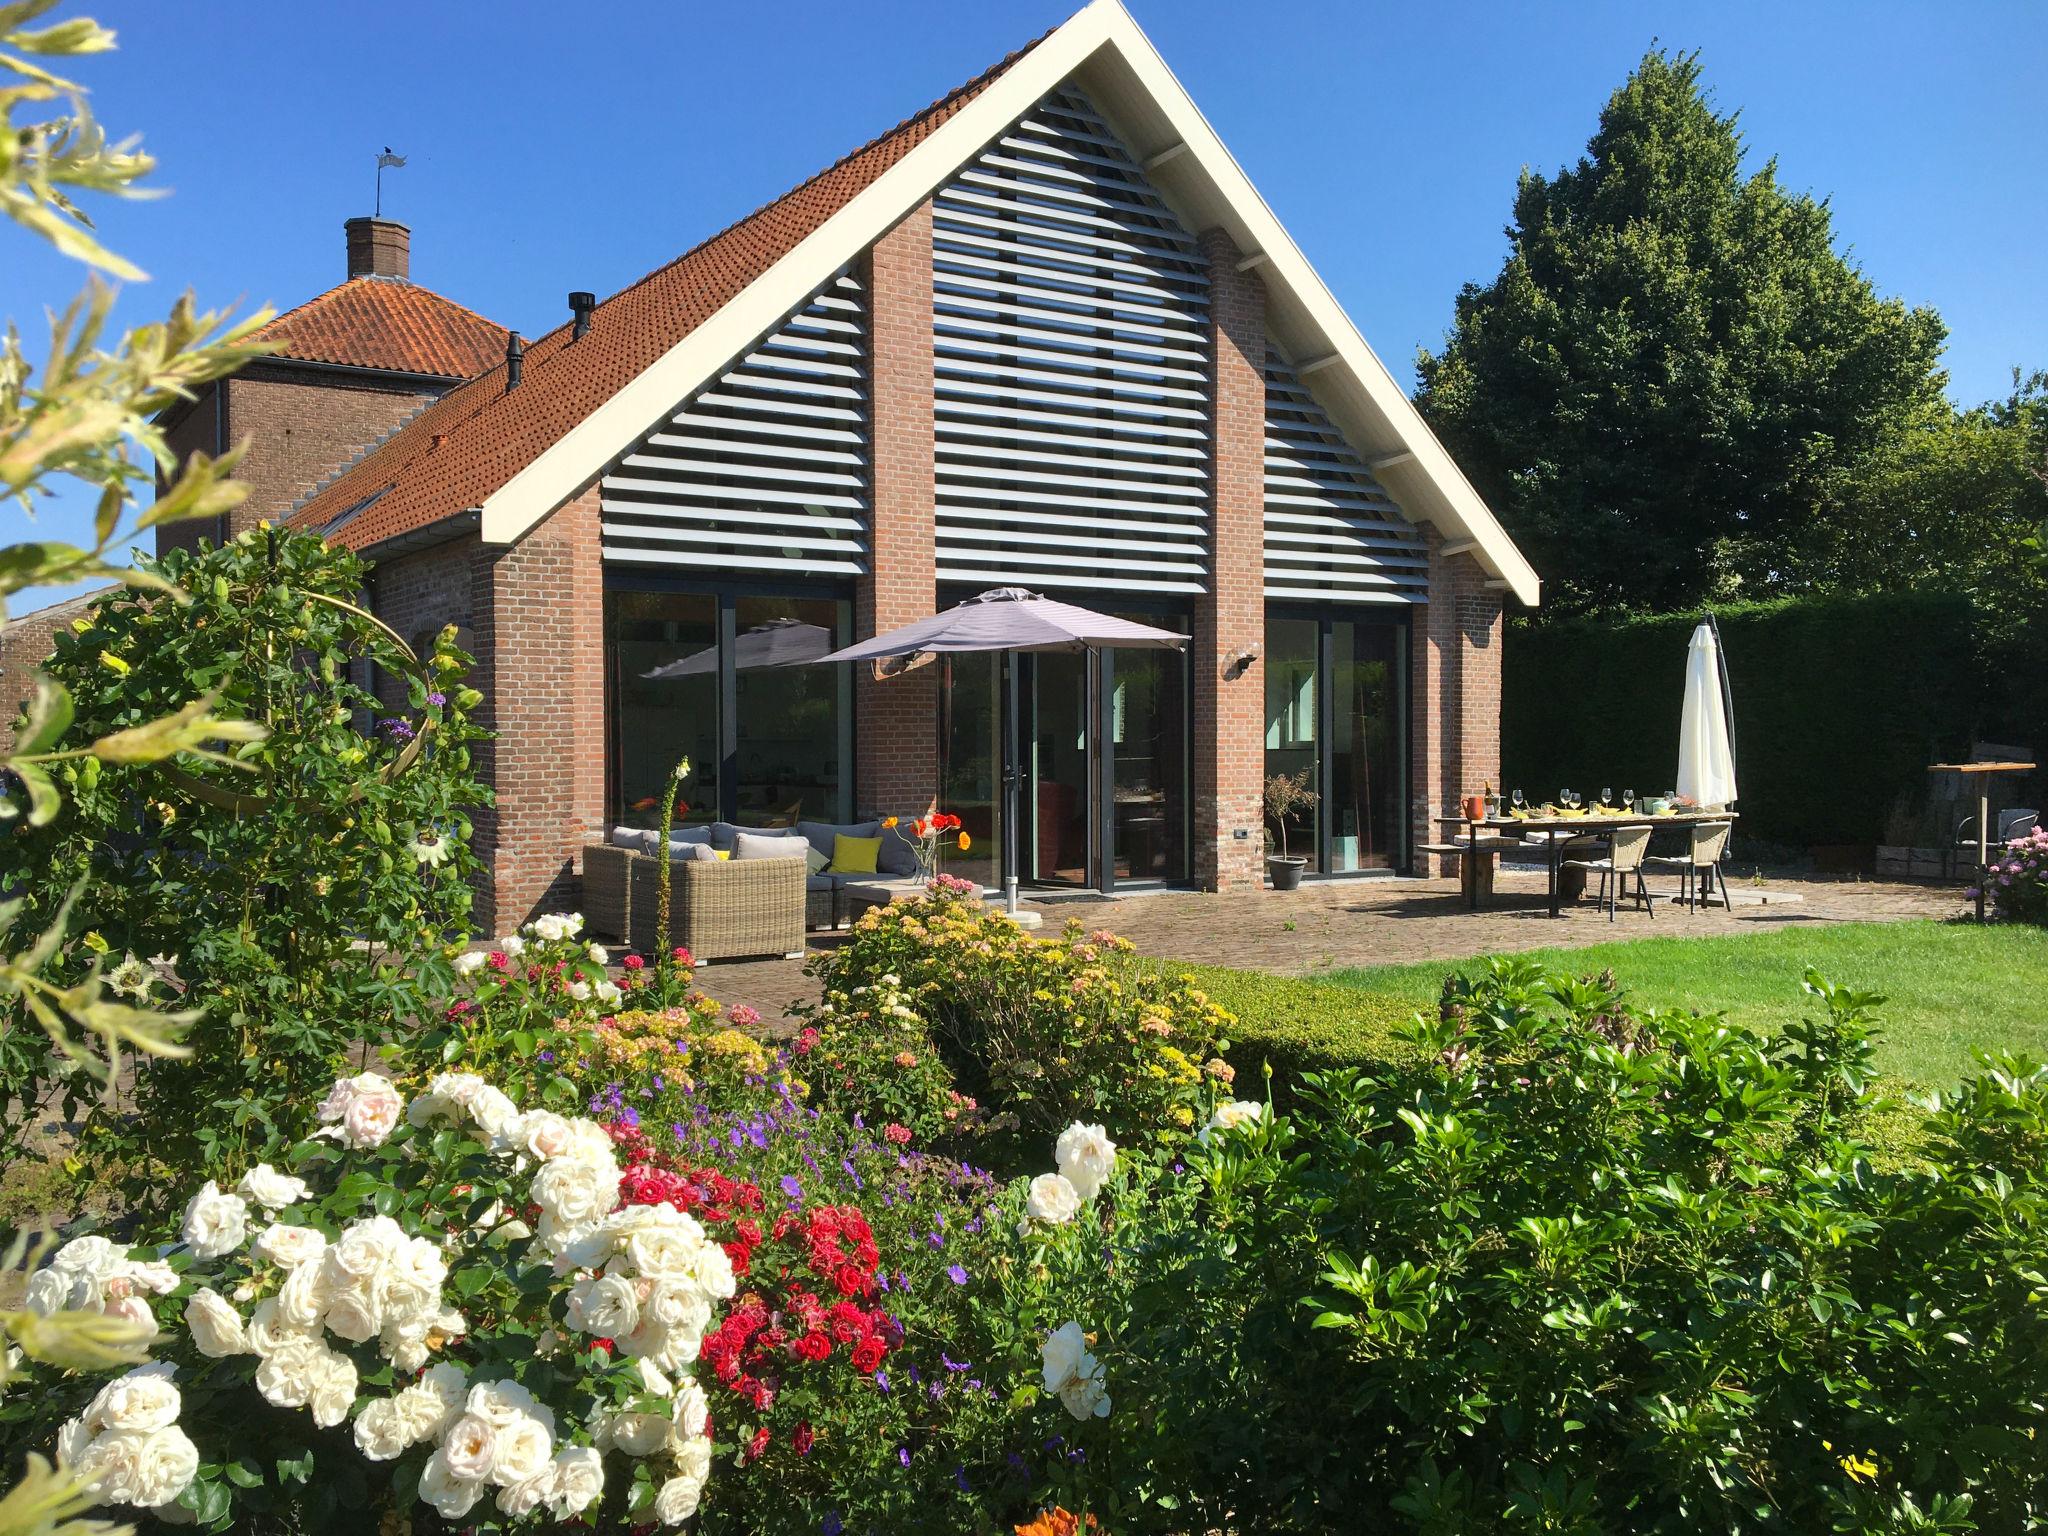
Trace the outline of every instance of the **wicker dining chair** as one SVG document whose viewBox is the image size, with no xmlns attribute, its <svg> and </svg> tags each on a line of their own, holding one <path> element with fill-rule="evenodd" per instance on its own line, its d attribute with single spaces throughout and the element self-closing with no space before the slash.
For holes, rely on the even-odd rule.
<svg viewBox="0 0 2048 1536">
<path fill-rule="evenodd" d="M 1718 889 L 1725 909 L 1732 911 L 1732 904 L 1719 871 L 1719 865 L 1726 852 L 1732 828 L 1731 822 L 1697 824 L 1692 828 L 1689 852 L 1684 857 L 1650 856 L 1642 862 L 1651 867 L 1678 869 L 1681 873 L 1680 899 L 1686 901 L 1689 910 L 1695 910 Z"/>
<path fill-rule="evenodd" d="M 1647 909 L 1654 921 L 1655 909 L 1643 882 L 1642 873 L 1652 829 L 1645 826 L 1615 829 L 1609 837 L 1610 849 L 1607 857 L 1588 859 L 1569 859 L 1562 861 L 1564 866 L 1578 868 L 1600 875 L 1599 900 L 1605 902 L 1610 922 L 1615 921 L 1617 906 L 1627 880 L 1632 874 L 1635 883 L 1634 900 L 1638 911 Z"/>
</svg>

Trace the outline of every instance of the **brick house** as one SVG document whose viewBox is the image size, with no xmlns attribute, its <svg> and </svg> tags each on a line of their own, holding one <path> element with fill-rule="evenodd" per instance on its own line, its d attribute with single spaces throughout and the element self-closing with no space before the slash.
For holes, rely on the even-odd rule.
<svg viewBox="0 0 2048 1536">
<path fill-rule="evenodd" d="M 374 562 L 374 605 L 404 635 L 456 623 L 475 655 L 494 741 L 481 756 L 498 802 L 476 825 L 490 875 L 483 921 L 500 927 L 577 900 L 581 849 L 614 825 L 649 825 L 672 762 L 689 753 L 691 816 L 763 825 L 919 811 L 935 797 L 995 851 L 1001 763 L 1013 752 L 1026 776 L 1018 874 L 1026 884 L 1247 886 L 1262 880 L 1265 775 L 1309 770 L 1321 801 L 1288 835 L 1328 878 L 1408 870 L 1437 810 L 1497 776 L 1502 604 L 1537 601 L 1537 579 L 1117 0 L 1097 0 L 1063 25 L 788 193 L 602 302 L 574 293 L 566 323 L 532 342 L 519 338 L 299 504 L 291 517 Z M 1187 632 L 1187 652 L 954 658 L 884 680 L 843 666 L 771 665 L 891 628 L 996 585 L 1023 586 Z M 1013 675 L 1024 700 L 1019 741 L 1004 742 L 996 698 Z M 962 871 L 994 882 L 993 856 Z"/>
<path fill-rule="evenodd" d="M 281 520 L 296 502 L 449 388 L 503 359 L 506 330 L 409 279 L 409 227 L 390 220 L 359 218 L 345 222 L 347 273 L 342 284 L 273 319 L 259 335 L 278 350 L 161 414 L 157 423 L 180 461 L 195 450 L 216 456 L 246 437 L 250 448 L 235 473 L 250 495 L 226 517 L 200 518 L 163 526 L 156 531 L 157 553 L 232 536 L 264 520 Z M 84 615 L 99 593 L 90 591 L 9 620 L 0 637 L 0 698 L 10 706 L 30 695 L 34 670 L 52 653 L 55 633 Z"/>
</svg>

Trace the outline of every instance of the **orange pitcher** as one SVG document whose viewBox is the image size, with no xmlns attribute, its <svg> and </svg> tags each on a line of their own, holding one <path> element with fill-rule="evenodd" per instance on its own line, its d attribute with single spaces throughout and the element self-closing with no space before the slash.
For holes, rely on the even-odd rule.
<svg viewBox="0 0 2048 1536">
<path fill-rule="evenodd" d="M 1471 795 L 1464 798 L 1463 807 L 1465 816 L 1468 821 L 1476 822 L 1485 820 L 1487 816 L 1487 803 L 1485 797 L 1480 795 Z"/>
</svg>

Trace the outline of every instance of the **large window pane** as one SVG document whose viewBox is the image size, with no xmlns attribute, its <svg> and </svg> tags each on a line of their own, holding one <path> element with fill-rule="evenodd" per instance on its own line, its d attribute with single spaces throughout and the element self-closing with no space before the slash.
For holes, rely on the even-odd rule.
<svg viewBox="0 0 2048 1536">
<path fill-rule="evenodd" d="M 1112 680 L 1109 725 L 1112 742 L 1112 850 L 1115 877 L 1120 880 L 1185 880 L 1188 876 L 1187 820 L 1189 708 L 1187 653 L 1176 650 L 1117 650 L 1103 653 Z M 1130 619 L 1158 627 L 1185 628 L 1184 623 L 1143 614 L 1125 614 Z"/>
<path fill-rule="evenodd" d="M 1329 817 L 1331 871 L 1393 868 L 1400 862 L 1401 736 L 1397 726 L 1398 693 L 1395 684 L 1396 630 L 1390 625 L 1338 621 L 1331 623 L 1331 685 L 1334 710 Z"/>
<path fill-rule="evenodd" d="M 992 888 L 998 884 L 1001 852 L 1001 661 L 995 653 L 966 653 L 940 656 L 933 664 L 941 670 L 941 733 L 940 808 L 961 817 L 973 844 L 967 853 L 945 850 L 941 866 L 948 872 Z M 905 814 L 921 812 L 923 807 L 903 807 Z"/>
<path fill-rule="evenodd" d="M 1094 801 L 1090 781 L 1094 765 L 1088 720 L 1091 697 L 1088 655 L 1049 652 L 1031 655 L 1026 674 L 1032 682 L 1025 702 L 1030 753 L 1029 764 L 1028 847 L 1023 851 L 1027 879 L 1060 884 L 1089 884 L 1089 817 Z"/>
<path fill-rule="evenodd" d="M 850 719 L 845 693 L 850 682 L 848 667 L 790 664 L 837 648 L 847 605 L 836 598 L 741 597 L 735 600 L 736 746 L 736 820 L 749 826 L 788 825 L 798 820 L 845 821 L 850 814 L 842 753 L 842 722 Z"/>
<path fill-rule="evenodd" d="M 1269 617 L 1265 634 L 1266 718 L 1265 772 L 1268 777 L 1309 772 L 1311 787 L 1317 782 L 1319 767 L 1317 673 L 1320 624 L 1314 619 Z M 1286 853 L 1307 858 L 1311 869 L 1317 868 L 1317 807 L 1290 815 L 1283 832 Z M 1282 829 L 1269 818 L 1266 824 L 1269 852 L 1280 853 L 1283 845 Z"/>
<path fill-rule="evenodd" d="M 677 759 L 687 753 L 695 772 L 684 790 L 689 809 L 678 819 L 711 820 L 718 815 L 718 667 L 716 598 L 698 594 L 610 592 L 606 600 L 606 653 L 611 672 L 612 709 L 613 821 L 643 827 L 659 825 L 660 796 Z"/>
</svg>

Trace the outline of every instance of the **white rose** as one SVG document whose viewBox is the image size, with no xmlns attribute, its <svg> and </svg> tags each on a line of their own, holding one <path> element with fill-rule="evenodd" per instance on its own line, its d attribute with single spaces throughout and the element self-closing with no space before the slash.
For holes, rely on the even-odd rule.
<svg viewBox="0 0 2048 1536">
<path fill-rule="evenodd" d="M 325 1326 L 333 1333 L 350 1342 L 363 1343 L 378 1335 L 381 1325 L 381 1319 L 373 1297 L 360 1286 L 337 1291 L 330 1297 L 324 1315 Z"/>
<path fill-rule="evenodd" d="M 431 1505 L 446 1520 L 455 1521 L 467 1514 L 481 1496 L 486 1486 L 481 1480 L 459 1476 L 452 1470 L 445 1445 L 432 1454 L 422 1468 L 419 1485 L 420 1498 Z"/>
<path fill-rule="evenodd" d="M 30 1277 L 25 1290 L 25 1306 L 31 1313 L 46 1317 L 75 1304 L 83 1306 L 88 1298 L 81 1296 L 74 1301 L 74 1290 L 80 1287 L 79 1277 L 52 1268 L 43 1268 Z"/>
<path fill-rule="evenodd" d="M 614 1143 L 602 1125 L 587 1118 L 577 1117 L 569 1121 L 569 1143 L 562 1156 L 585 1162 L 609 1171 L 616 1178 L 617 1168 Z"/>
<path fill-rule="evenodd" d="M 154 1339 L 158 1331 L 155 1316 L 146 1299 L 138 1295 L 129 1295 L 106 1302 L 102 1309 L 107 1316 L 136 1325 L 147 1330 L 149 1339 Z"/>
<path fill-rule="evenodd" d="M 1111 1403 L 1098 1366 L 1096 1374 L 1071 1381 L 1060 1389 L 1059 1396 L 1072 1417 L 1084 1421 L 1092 1417 L 1106 1417 L 1111 1410 Z"/>
<path fill-rule="evenodd" d="M 333 1287 L 326 1278 L 327 1264 L 325 1260 L 319 1264 L 304 1264 L 290 1272 L 276 1298 L 279 1305 L 278 1317 L 283 1327 L 296 1332 L 309 1333 L 318 1329 L 324 1318 L 327 1305 L 333 1294 Z"/>
<path fill-rule="evenodd" d="M 412 1443 L 439 1438 L 462 1412 L 466 1391 L 462 1370 L 444 1361 L 427 1369 L 416 1382 L 396 1395 L 394 1403 Z"/>
<path fill-rule="evenodd" d="M 495 1141 L 505 1136 L 518 1118 L 519 1112 L 515 1103 L 499 1089 L 486 1084 L 476 1091 L 466 1107 L 480 1130 Z"/>
<path fill-rule="evenodd" d="M 457 956 L 453 963 L 453 969 L 456 975 L 464 977 L 471 976 L 483 967 L 488 958 L 487 952 L 473 949 Z"/>
<path fill-rule="evenodd" d="M 294 1269 L 321 1256 L 327 1246 L 327 1237 L 316 1228 L 278 1223 L 272 1223 L 259 1233 L 252 1246 L 258 1256 L 287 1269 Z"/>
<path fill-rule="evenodd" d="M 571 1132 L 568 1120 L 559 1114 L 544 1109 L 530 1111 L 520 1116 L 506 1132 L 516 1147 L 544 1162 L 559 1156 L 568 1149 L 571 1141 Z"/>
<path fill-rule="evenodd" d="M 662 1524 L 679 1525 L 690 1519 L 698 1510 L 703 1481 L 685 1476 L 675 1476 L 666 1481 L 657 1494 L 654 1506 L 655 1518 Z"/>
<path fill-rule="evenodd" d="M 523 938 L 515 934 L 506 936 L 498 940 L 495 947 L 501 952 L 512 958 L 516 958 L 522 954 L 526 946 Z"/>
<path fill-rule="evenodd" d="M 256 1354 L 267 1355 L 291 1343 L 310 1340 L 314 1335 L 313 1330 L 290 1323 L 285 1317 L 279 1298 L 274 1296 L 257 1303 L 245 1328 L 248 1345 Z"/>
<path fill-rule="evenodd" d="M 693 1283 L 663 1280 L 655 1282 L 642 1307 L 643 1316 L 661 1329 L 699 1335 L 710 1322 L 712 1311 L 709 1299 Z"/>
<path fill-rule="evenodd" d="M 551 1461 L 536 1475 L 523 1481 L 502 1487 L 496 1500 L 499 1511 L 511 1519 L 518 1519 L 532 1513 L 544 1504 L 552 1501 L 554 1494 L 554 1469 Z"/>
<path fill-rule="evenodd" d="M 1054 1331 L 1041 1347 L 1044 1389 L 1048 1392 L 1058 1394 L 1072 1416 L 1078 1419 L 1106 1416 L 1110 1409 L 1101 1366 L 1088 1350 L 1084 1333 L 1078 1323 L 1070 1320 Z"/>
<path fill-rule="evenodd" d="M 592 1222 L 615 1208 L 619 1198 L 617 1173 L 578 1160 L 562 1159 L 546 1163 L 537 1174 L 530 1189 L 530 1198 L 541 1207 L 553 1228 L 573 1228 Z"/>
<path fill-rule="evenodd" d="M 318 1110 L 318 1118 L 330 1128 L 320 1134 L 332 1136 L 351 1148 L 364 1149 L 382 1145 L 396 1128 L 403 1110 L 403 1100 L 388 1078 L 367 1071 L 356 1076 L 337 1080 Z"/>
<path fill-rule="evenodd" d="M 1078 1214 L 1081 1203 L 1079 1192 L 1067 1177 L 1059 1173 L 1037 1175 L 1031 1182 L 1026 1203 L 1030 1216 L 1040 1221 L 1056 1225 L 1068 1223 Z"/>
<path fill-rule="evenodd" d="M 552 1429 L 552 1412 L 539 1403 L 528 1388 L 508 1378 L 472 1384 L 465 1401 L 465 1412 L 495 1429 L 506 1427 L 525 1417 L 541 1419 Z"/>
<path fill-rule="evenodd" d="M 417 1441 L 396 1397 L 374 1399 L 358 1414 L 353 1427 L 353 1435 L 360 1452 L 370 1461 L 387 1461 L 395 1459 Z"/>
<path fill-rule="evenodd" d="M 1204 1145 L 1208 1145 L 1216 1133 L 1259 1122 L 1264 1116 L 1264 1106 L 1259 1101 L 1228 1101 L 1217 1105 L 1208 1121 L 1199 1134 L 1197 1139 Z"/>
<path fill-rule="evenodd" d="M 1060 1134 L 1054 1148 L 1059 1172 L 1070 1182 L 1083 1201 L 1093 1199 L 1103 1183 L 1114 1174 L 1116 1147 L 1101 1125 L 1087 1125 L 1076 1121 Z"/>
<path fill-rule="evenodd" d="M 332 1350 L 323 1350 L 313 1368 L 309 1401 L 315 1424 L 323 1428 L 333 1427 L 345 1421 L 357 1395 L 359 1384 L 357 1367 L 349 1356 Z"/>
<path fill-rule="evenodd" d="M 510 1487 L 540 1476 L 546 1471 L 554 1452 L 554 1440 L 550 1425 L 531 1415 L 522 1415 L 496 1431 L 496 1439 L 492 1480 L 502 1487 Z"/>
<path fill-rule="evenodd" d="M 490 1478 L 494 1468 L 498 1429 L 473 1413 L 464 1413 L 451 1424 L 442 1441 L 440 1452 L 453 1476 L 466 1481 L 482 1481 Z"/>
<path fill-rule="evenodd" d="M 378 1277 L 411 1242 L 411 1238 L 393 1218 L 381 1215 L 358 1220 L 344 1230 L 323 1260 L 323 1269 L 335 1285 L 355 1280 L 371 1281 Z"/>
<path fill-rule="evenodd" d="M 593 984 L 593 992 L 598 1001 L 607 1005 L 616 1004 L 622 1000 L 623 994 L 620 988 L 609 980 L 600 980 Z"/>
<path fill-rule="evenodd" d="M 600 1337 L 615 1337 L 630 1333 L 640 1325 L 640 1302 L 637 1288 L 631 1280 L 618 1276 L 607 1276 L 601 1279 L 581 1282 L 570 1292 L 568 1321 L 580 1331 Z"/>
<path fill-rule="evenodd" d="M 587 952 L 589 959 L 600 966 L 608 963 L 608 952 L 603 945 L 593 942 L 588 945 Z"/>
<path fill-rule="evenodd" d="M 199 1288 L 189 1300 L 183 1314 L 186 1327 L 199 1351 L 210 1358 L 224 1358 L 248 1352 L 250 1347 L 242 1317 L 232 1305 L 210 1288 Z"/>
<path fill-rule="evenodd" d="M 324 1371 L 324 1357 L 331 1352 L 311 1338 L 295 1338 L 284 1342 L 263 1356 L 255 1374 L 256 1385 L 265 1399 L 276 1406 L 294 1408 L 306 1406 L 314 1393 L 316 1376 Z"/>
<path fill-rule="evenodd" d="M 102 1437 L 103 1445 L 108 1439 L 134 1437 L 132 1443 L 116 1455 L 122 1469 L 119 1494 L 113 1501 L 145 1506 L 161 1505 L 175 1500 L 194 1479 L 199 1463 L 196 1447 L 181 1429 L 173 1425 L 147 1432 L 127 1431 Z"/>
<path fill-rule="evenodd" d="M 128 1262 L 109 1285 L 109 1291 L 118 1289 L 124 1294 L 131 1294 L 135 1291 L 146 1290 L 158 1295 L 166 1295 L 175 1290 L 181 1281 L 178 1273 L 167 1262 L 153 1260 L 140 1262 Z"/>
<path fill-rule="evenodd" d="M 558 1451 L 553 1462 L 552 1491 L 549 1500 L 551 1510 L 559 1520 L 574 1517 L 596 1504 L 602 1496 L 604 1481 L 601 1456 L 593 1447 L 571 1446 Z"/>
<path fill-rule="evenodd" d="M 607 1420 L 606 1431 L 610 1442 L 628 1455 L 642 1458 L 654 1455 L 666 1447 L 670 1438 L 671 1422 L 665 1415 L 645 1412 L 623 1412 Z"/>
<path fill-rule="evenodd" d="M 102 1387 L 85 1412 L 86 1422 L 106 1429 L 153 1431 L 176 1424 L 181 1406 L 181 1394 L 172 1379 L 174 1368 L 170 1363 L 158 1362 L 138 1367 Z"/>
<path fill-rule="evenodd" d="M 202 1260 L 219 1258 L 238 1249 L 247 1235 L 247 1202 L 239 1195 L 221 1192 L 214 1181 L 208 1180 L 192 1198 L 185 1209 L 181 1235 L 196 1257 Z"/>
<path fill-rule="evenodd" d="M 237 1192 L 269 1211 L 279 1210 L 305 1199 L 310 1189 L 305 1180 L 282 1173 L 265 1161 L 245 1174 L 237 1186 Z"/>
<path fill-rule="evenodd" d="M 672 1422 L 674 1448 L 680 1451 L 691 1441 L 705 1437 L 710 1426 L 710 1405 L 703 1388 L 693 1380 L 686 1380 L 676 1397 Z"/>
<path fill-rule="evenodd" d="M 56 1445 L 56 1456 L 59 1467 L 76 1468 L 83 1466 L 97 1432 L 83 1413 L 66 1422 L 60 1430 Z"/>
</svg>

